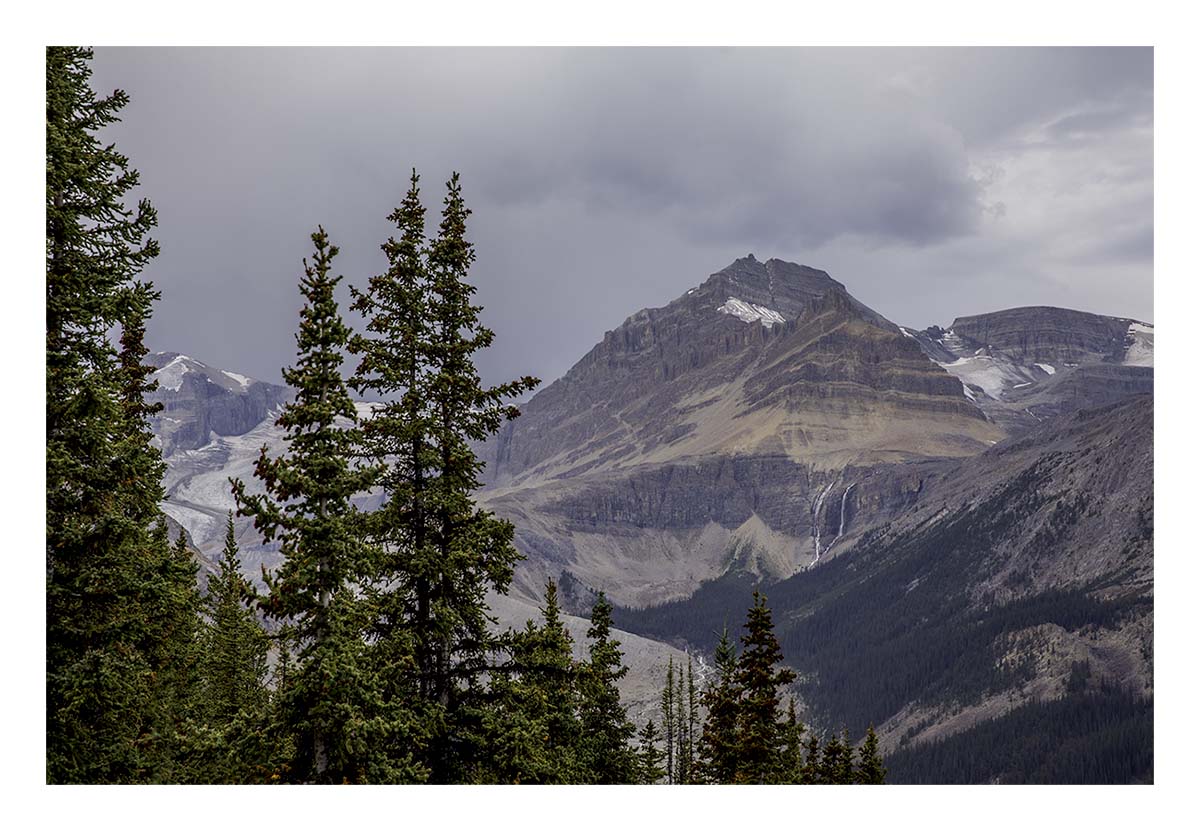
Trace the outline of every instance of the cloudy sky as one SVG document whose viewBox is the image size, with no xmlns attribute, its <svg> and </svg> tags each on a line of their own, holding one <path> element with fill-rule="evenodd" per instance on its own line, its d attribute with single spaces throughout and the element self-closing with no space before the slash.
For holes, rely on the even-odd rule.
<svg viewBox="0 0 1200 831">
<path fill-rule="evenodd" d="M 142 192 L 159 210 L 162 255 L 147 272 L 164 294 L 149 331 L 149 344 L 274 382 L 293 357 L 301 258 L 309 253 L 308 234 L 321 222 L 343 251 L 336 264 L 352 286 L 385 267 L 380 245 L 413 166 L 422 176 L 426 205 L 436 212 L 451 170 L 461 172 L 479 259 L 472 276 L 498 342 L 478 363 L 489 382 L 529 372 L 553 380 L 633 311 L 667 303 L 739 256 L 777 257 L 825 269 L 864 302 L 904 326 L 947 325 L 955 316 L 1042 303 L 1153 321 L 1153 55 L 1150 49 L 309 49 L 133 49 L 97 49 L 93 82 L 100 92 L 124 88 L 133 100 L 108 135 L 142 172 Z"/>
</svg>

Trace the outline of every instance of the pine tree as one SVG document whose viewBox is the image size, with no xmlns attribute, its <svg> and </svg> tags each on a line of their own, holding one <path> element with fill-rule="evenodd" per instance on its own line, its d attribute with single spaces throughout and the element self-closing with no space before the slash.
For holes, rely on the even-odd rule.
<svg viewBox="0 0 1200 831">
<path fill-rule="evenodd" d="M 619 643 L 611 639 L 612 607 L 601 592 L 593 608 L 588 635 L 589 641 L 589 660 L 581 668 L 580 726 L 582 734 L 581 749 L 581 764 L 585 781 L 598 784 L 636 783 L 638 772 L 636 755 L 630 744 L 636 729 L 629 719 L 615 683 L 627 674 L 628 668 L 623 665 Z"/>
<path fill-rule="evenodd" d="M 648 720 L 639 734 L 639 749 L 638 753 L 639 775 L 639 784 L 655 784 L 665 776 L 665 771 L 663 767 L 664 753 L 658 746 L 658 732 L 653 720 Z"/>
<path fill-rule="evenodd" d="M 701 698 L 707 711 L 699 742 L 700 765 L 704 781 L 716 784 L 732 784 L 737 778 L 739 757 L 738 744 L 739 700 L 740 696 L 737 684 L 737 649 L 724 628 L 715 652 L 715 677 Z"/>
<path fill-rule="evenodd" d="M 859 749 L 859 759 L 855 774 L 855 781 L 860 784 L 884 784 L 886 773 L 879 750 L 877 736 L 872 725 L 869 725 L 863 744 Z"/>
<path fill-rule="evenodd" d="M 47 777 L 50 782 L 160 782 L 173 776 L 180 735 L 194 691 L 176 687 L 189 677 L 167 646 L 196 632 L 194 574 L 174 563 L 160 515 L 162 460 L 152 444 L 146 417 L 155 411 L 141 396 L 154 387 L 143 364 L 145 323 L 158 292 L 135 277 L 159 251 L 149 233 L 156 223 L 154 208 L 144 199 L 132 210 L 124 201 L 139 179 L 123 154 L 98 142 L 97 133 L 115 120 L 129 99 L 121 90 L 98 100 L 89 86 L 91 50 L 70 47 L 47 48 L 46 148 L 47 718 Z M 113 329 L 120 330 L 120 352 L 108 337 Z"/>
<path fill-rule="evenodd" d="M 795 673 L 789 669 L 774 669 L 782 660 L 782 654 L 773 630 L 771 615 L 764 596 L 755 591 L 753 605 L 749 611 L 746 624 L 746 634 L 742 636 L 742 649 L 737 671 L 737 683 L 742 695 L 739 711 L 738 738 L 740 759 L 738 782 L 761 784 L 776 782 L 781 766 L 782 727 L 777 717 L 780 705 L 779 689 L 795 679 Z"/>
<path fill-rule="evenodd" d="M 490 345 L 495 335 L 479 322 L 480 307 L 471 304 L 475 288 L 465 281 L 476 256 L 466 237 L 466 209 L 456 174 L 451 178 L 436 239 L 426 241 L 416 171 L 404 202 L 390 217 L 402 233 L 383 246 L 390 268 L 355 295 L 355 308 L 366 318 L 369 335 L 353 340 L 352 350 L 362 358 L 352 383 L 359 392 L 371 391 L 388 400 L 363 427 L 362 455 L 384 468 L 378 481 L 387 499 L 365 526 L 370 538 L 385 552 L 376 579 L 388 588 L 379 600 L 377 626 L 381 646 L 398 637 L 412 643 L 415 654 L 415 682 L 423 705 L 423 718 L 433 731 L 428 761 L 434 781 L 449 782 L 465 776 L 479 750 L 470 737 L 481 716 L 482 677 L 498 642 L 488 627 L 486 591 L 506 591 L 517 558 L 511 524 L 475 507 L 472 497 L 482 466 L 470 445 L 494 433 L 519 411 L 507 401 L 537 386 L 529 376 L 500 386 L 483 387 L 474 364 L 474 354 Z"/>
<path fill-rule="evenodd" d="M 357 443 L 356 410 L 341 375 L 342 354 L 350 335 L 338 311 L 333 291 L 341 278 L 330 275 L 331 262 L 338 252 L 322 227 L 311 236 L 315 249 L 313 263 L 305 261 L 301 289 L 306 301 L 300 317 L 297 364 L 283 372 L 284 379 L 296 392 L 295 399 L 285 406 L 276 423 L 286 430 L 287 454 L 273 459 L 264 447 L 254 470 L 266 492 L 252 495 L 241 481 L 232 482 L 241 515 L 250 516 L 266 543 L 278 539 L 283 562 L 276 572 L 263 575 L 269 592 L 262 603 L 267 614 L 285 622 L 300 651 L 282 706 L 285 728 L 297 754 L 289 768 L 294 779 L 321 783 L 399 781 L 420 777 L 422 771 L 406 759 L 389 759 L 385 750 L 393 723 L 385 713 L 377 674 L 368 670 L 365 637 L 370 609 L 362 597 L 372 572 L 371 550 L 356 537 L 356 512 L 351 499 L 371 485 L 377 471 L 351 466 L 351 455 Z"/>
</svg>

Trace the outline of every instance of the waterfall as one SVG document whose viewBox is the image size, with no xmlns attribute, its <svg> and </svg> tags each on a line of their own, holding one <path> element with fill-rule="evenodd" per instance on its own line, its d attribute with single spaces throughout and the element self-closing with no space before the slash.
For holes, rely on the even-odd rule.
<svg viewBox="0 0 1200 831">
<path fill-rule="evenodd" d="M 812 517 L 812 532 L 816 538 L 816 555 L 811 562 L 815 564 L 821 560 L 821 528 L 820 524 L 821 514 L 821 504 L 834 483 L 830 482 L 829 487 L 821 491 L 821 496 L 817 498 L 817 506 Z M 838 519 L 838 536 L 834 537 L 832 542 L 827 546 L 826 551 L 831 550 L 846 531 L 846 498 L 858 483 L 851 484 L 846 490 L 841 492 L 841 513 Z"/>
<path fill-rule="evenodd" d="M 838 535 L 838 539 L 843 535 L 845 526 L 845 514 L 846 498 L 855 485 L 853 482 L 851 485 L 847 487 L 843 494 L 841 502 L 840 517 Z"/>
<path fill-rule="evenodd" d="M 821 551 L 820 544 L 821 510 L 824 500 L 834 484 L 832 480 L 819 495 L 816 501 L 813 511 L 813 520 L 812 524 L 814 537 L 814 566 L 819 560 Z"/>
</svg>

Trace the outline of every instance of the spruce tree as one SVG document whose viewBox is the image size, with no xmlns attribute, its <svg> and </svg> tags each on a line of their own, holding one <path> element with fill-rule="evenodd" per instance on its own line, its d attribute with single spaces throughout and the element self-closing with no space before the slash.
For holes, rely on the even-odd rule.
<svg viewBox="0 0 1200 831">
<path fill-rule="evenodd" d="M 696 765 L 696 754 L 697 732 L 700 716 L 699 710 L 700 706 L 695 683 L 693 664 L 689 656 L 687 676 L 687 703 L 686 758 L 687 776 L 684 781 L 691 783 L 699 783 Z"/>
<path fill-rule="evenodd" d="M 547 581 L 542 627 L 531 659 L 530 672 L 546 703 L 545 726 L 545 741 L 546 755 L 560 782 L 575 782 L 580 777 L 578 755 L 582 732 L 578 712 L 580 694 L 578 688 L 579 668 L 572 657 L 572 639 L 562 621 L 556 586 L 553 581 Z"/>
<path fill-rule="evenodd" d="M 600 784 L 636 783 L 638 774 L 636 754 L 630 744 L 636 729 L 630 721 L 625 707 L 621 702 L 616 682 L 627 674 L 628 668 L 623 665 L 619 643 L 611 638 L 612 607 L 602 592 L 593 607 L 588 635 L 589 641 L 589 660 L 581 668 L 580 728 L 582 733 L 580 761 L 585 782 Z"/>
<path fill-rule="evenodd" d="M 664 734 L 666 757 L 667 784 L 675 784 L 675 748 L 676 734 L 675 695 L 674 688 L 675 684 L 673 658 L 669 657 L 665 683 L 660 700 L 660 704 L 664 726 Z"/>
<path fill-rule="evenodd" d="M 49 782 L 138 782 L 171 780 L 187 713 L 194 691 L 177 687 L 189 678 L 170 646 L 196 633 L 194 573 L 174 563 L 160 513 L 162 464 L 145 419 L 156 409 L 144 403 L 152 369 L 143 365 L 145 322 L 158 293 L 136 277 L 159 250 L 149 233 L 156 223 L 154 208 L 143 199 L 132 209 L 124 202 L 139 176 L 113 145 L 101 145 L 97 133 L 116 120 L 129 98 L 121 90 L 99 100 L 90 88 L 90 49 L 51 46 L 46 52 L 46 249 L 47 777 Z M 120 331 L 120 352 L 108 334 Z"/>
<path fill-rule="evenodd" d="M 488 626 L 486 592 L 506 590 L 517 558 L 511 524 L 475 507 L 472 497 L 483 465 L 471 448 L 519 413 L 509 400 L 537 386 L 531 377 L 492 387 L 483 386 L 474 364 L 474 354 L 490 345 L 495 335 L 479 322 L 480 307 L 470 303 L 475 290 L 466 280 L 476 255 L 466 236 L 467 210 L 456 174 L 450 179 L 436 238 L 427 241 L 416 171 L 404 202 L 390 217 L 401 233 L 383 246 L 389 268 L 355 296 L 355 307 L 367 320 L 368 335 L 353 340 L 352 349 L 361 358 L 352 384 L 361 392 L 373 392 L 385 400 L 364 426 L 361 454 L 384 470 L 378 481 L 385 495 L 384 507 L 364 524 L 370 539 L 384 551 L 376 578 L 388 590 L 380 595 L 376 625 L 381 646 L 397 638 L 414 645 L 415 679 L 426 723 L 433 729 L 428 760 L 434 782 L 449 782 L 465 776 L 479 750 L 469 738 L 480 717 L 482 678 L 498 642 Z"/>
<path fill-rule="evenodd" d="M 351 499 L 369 488 L 377 472 L 372 467 L 353 467 L 351 457 L 357 442 L 357 412 L 341 375 L 342 354 L 350 335 L 338 311 L 333 291 L 341 278 L 330 275 L 331 263 L 338 252 L 322 227 L 311 236 L 315 250 L 311 265 L 306 259 L 300 287 L 305 299 L 297 335 L 298 362 L 283 372 L 284 379 L 296 392 L 294 400 L 285 406 L 276 423 L 286 430 L 287 453 L 272 459 L 264 446 L 254 471 L 265 492 L 253 495 L 239 479 L 232 482 L 240 514 L 251 517 L 265 542 L 278 540 L 283 561 L 274 573 L 263 573 L 268 592 L 262 603 L 267 614 L 285 623 L 298 648 L 296 666 L 282 702 L 283 729 L 296 750 L 289 771 L 294 780 L 320 783 L 402 781 L 421 777 L 423 771 L 406 758 L 390 758 L 386 751 L 394 720 L 386 713 L 377 673 L 368 670 L 366 632 L 371 609 L 362 597 L 372 575 L 371 549 L 356 537 L 357 515 Z"/>
<path fill-rule="evenodd" d="M 495 668 L 489 690 L 489 703 L 483 710 L 483 746 L 487 751 L 475 762 L 471 781 L 487 783 L 532 784 L 567 784 L 580 781 L 581 774 L 576 757 L 580 741 L 580 726 L 576 711 L 576 667 L 572 657 L 572 641 L 561 620 L 556 587 L 551 580 L 547 585 L 541 626 L 529 621 L 524 631 L 508 633 L 504 645 L 510 656 L 508 664 Z"/>
<path fill-rule="evenodd" d="M 725 627 L 715 651 L 715 676 L 701 698 L 707 712 L 699 742 L 700 766 L 704 782 L 727 785 L 736 781 L 739 760 L 738 731 L 740 695 L 737 683 L 737 651 Z"/>
<path fill-rule="evenodd" d="M 157 781 L 178 782 L 191 781 L 192 775 L 186 758 L 199 737 L 195 735 L 203 721 L 204 704 L 201 665 L 203 660 L 202 619 L 203 598 L 199 590 L 197 579 L 199 567 L 187 542 L 185 531 L 181 527 L 174 546 L 166 547 L 167 534 L 165 522 L 160 522 L 154 529 L 159 541 L 152 546 L 155 551 L 166 549 L 169 555 L 160 563 L 163 584 L 169 587 L 166 600 L 157 619 L 159 667 L 155 677 L 156 699 L 168 715 L 172 747 L 162 776 Z"/>
<path fill-rule="evenodd" d="M 651 718 L 646 723 L 639 734 L 639 749 L 638 753 L 639 779 L 640 784 L 655 784 L 665 776 L 665 770 L 663 764 L 665 754 L 658 746 L 658 732 L 654 722 Z"/>
<path fill-rule="evenodd" d="M 784 730 L 784 742 L 781 775 L 779 781 L 783 784 L 805 784 L 805 766 L 803 736 L 804 726 L 797 718 L 794 699 L 789 699 L 788 714 Z"/>
<path fill-rule="evenodd" d="M 252 605 L 257 600 L 257 592 L 240 571 L 240 560 L 232 512 L 227 515 L 225 542 L 217 572 L 209 578 L 205 600 L 208 619 L 203 638 L 203 687 L 207 722 L 218 729 L 226 729 L 241 716 L 261 716 L 266 704 L 266 683 L 268 639 L 259 622 Z"/>
<path fill-rule="evenodd" d="M 737 683 L 741 693 L 738 728 L 739 762 L 738 782 L 764 784 L 776 781 L 781 767 L 782 726 L 779 721 L 780 689 L 795 679 L 795 673 L 788 668 L 775 669 L 782 660 L 782 654 L 773 630 L 771 615 L 764 596 L 755 591 L 753 604 L 748 614 L 737 671 Z"/>
<path fill-rule="evenodd" d="M 864 741 L 858 752 L 858 762 L 855 772 L 855 781 L 860 784 L 884 784 L 886 773 L 879 750 L 878 741 L 873 725 L 869 725 Z"/>
<path fill-rule="evenodd" d="M 846 784 L 841 779 L 843 768 L 843 758 L 844 746 L 836 733 L 831 733 L 823 746 L 818 767 L 818 777 L 821 784 Z"/>
<path fill-rule="evenodd" d="M 854 766 L 854 749 L 847 732 L 843 729 L 839 745 L 839 756 L 836 771 L 837 784 L 843 784 L 847 785 L 854 784 L 856 780 Z"/>
<path fill-rule="evenodd" d="M 827 784 L 823 777 L 822 758 L 822 750 L 820 740 L 815 731 L 810 730 L 808 739 L 806 743 L 805 762 L 801 784 Z"/>
<path fill-rule="evenodd" d="M 689 782 L 690 773 L 688 763 L 688 745 L 687 715 L 684 674 L 682 664 L 676 678 L 676 688 L 674 696 L 675 704 L 675 714 L 674 718 L 677 738 L 675 751 L 676 765 L 674 780 L 676 784 L 685 784 Z"/>
</svg>

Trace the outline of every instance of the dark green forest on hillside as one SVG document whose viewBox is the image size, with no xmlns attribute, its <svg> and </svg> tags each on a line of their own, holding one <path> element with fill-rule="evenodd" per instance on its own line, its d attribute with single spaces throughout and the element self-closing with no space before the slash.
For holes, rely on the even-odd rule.
<svg viewBox="0 0 1200 831">
<path fill-rule="evenodd" d="M 1021 662 L 1003 661 L 1006 634 L 1049 622 L 1072 632 L 1114 627 L 1126 618 L 1151 611 L 1153 599 L 1136 594 L 1098 599 L 1110 579 L 1072 590 L 1053 590 L 982 608 L 970 603 L 969 589 L 988 568 L 988 550 L 1022 519 L 1041 507 L 1037 486 L 1051 461 L 1044 457 L 975 509 L 960 511 L 891 538 L 887 527 L 864 537 L 853 550 L 818 567 L 767 587 L 774 608 L 785 610 L 776 623 L 786 663 L 805 672 L 796 683 L 815 724 L 827 730 L 847 729 L 852 736 L 861 736 L 869 724 L 878 724 L 911 702 L 929 706 L 951 703 L 967 705 L 1025 682 L 1032 674 L 1031 658 Z M 744 575 L 731 574 L 701 586 L 690 598 L 646 609 L 616 609 L 615 625 L 636 633 L 699 649 L 737 615 L 755 584 Z M 1100 760 L 1096 765 L 1120 770 L 1127 746 L 1110 741 L 1102 730 L 1086 730 L 1073 737 L 1074 752 L 1085 747 Z M 1011 776 L 1031 776 L 1052 762 L 1000 755 L 1018 768 L 1000 771 Z M 1076 711 L 1083 720 L 1093 702 L 1072 698 L 1054 710 L 1060 714 Z M 1128 720 L 1120 709 L 1100 709 L 1098 718 L 1112 718 L 1114 730 Z M 1011 729 L 1035 723 L 1027 713 L 1005 722 Z M 1000 733 L 980 730 L 979 741 L 992 742 Z M 1149 708 L 1134 691 L 1131 706 Z M 952 746 L 970 747 L 968 738 Z"/>
<path fill-rule="evenodd" d="M 902 749 L 886 756 L 890 781 L 903 784 L 1116 784 L 1153 782 L 1153 704 L 1149 699 L 1107 688 L 1096 691 L 1076 692 L 1055 701 L 1028 703 L 999 718 L 983 723 L 947 739 Z"/>
</svg>

